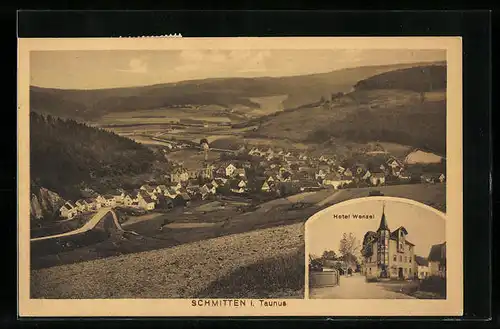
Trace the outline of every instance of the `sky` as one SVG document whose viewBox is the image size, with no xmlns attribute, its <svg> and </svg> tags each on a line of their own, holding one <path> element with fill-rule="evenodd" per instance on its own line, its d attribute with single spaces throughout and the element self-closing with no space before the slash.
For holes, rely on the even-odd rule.
<svg viewBox="0 0 500 329">
<path fill-rule="evenodd" d="M 396 49 L 384 50 L 338 49 L 318 50 L 314 49 L 304 50 L 268 50 L 264 49 L 240 50 L 205 50 L 191 49 L 189 50 L 96 50 L 74 51 L 31 51 L 30 63 L 31 85 L 50 88 L 71 89 L 95 89 L 140 86 L 209 78 L 236 77 L 257 77 L 266 76 L 277 77 L 329 72 L 340 69 L 351 67 L 405 63 L 442 61 L 446 60 L 445 50 L 422 50 Z"/>
<path fill-rule="evenodd" d="M 316 218 L 308 220 L 306 226 L 306 242 L 310 253 L 319 256 L 326 250 L 333 250 L 338 254 L 338 250 L 343 233 L 353 233 L 361 245 L 366 231 L 377 231 L 379 226 L 382 213 L 383 201 L 379 200 L 368 200 L 348 205 L 338 205 L 328 208 Z M 401 226 L 405 227 L 408 232 L 407 240 L 415 245 L 415 254 L 420 256 L 427 257 L 432 245 L 445 242 L 445 219 L 432 211 L 422 207 L 398 201 L 385 201 L 385 213 L 388 226 L 391 232 Z M 333 219 L 332 214 L 359 213 L 375 214 L 375 220 L 347 220 Z"/>
</svg>

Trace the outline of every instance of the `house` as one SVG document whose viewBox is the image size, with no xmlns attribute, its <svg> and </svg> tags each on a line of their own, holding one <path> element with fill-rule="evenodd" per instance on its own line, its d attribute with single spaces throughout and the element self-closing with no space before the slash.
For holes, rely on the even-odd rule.
<svg viewBox="0 0 500 329">
<path fill-rule="evenodd" d="M 231 164 L 230 164 L 225 167 L 225 174 L 227 177 L 231 177 L 236 169 L 237 169 L 235 165 Z"/>
<path fill-rule="evenodd" d="M 121 190 L 118 190 L 114 192 L 113 195 L 115 201 L 115 205 L 117 203 L 123 203 L 125 195 L 125 192 Z"/>
<path fill-rule="evenodd" d="M 370 183 L 374 186 L 384 185 L 385 183 L 385 174 L 381 172 L 375 172 L 370 174 Z"/>
<path fill-rule="evenodd" d="M 367 170 L 362 177 L 363 180 L 366 180 L 371 177 L 371 172 L 368 170 Z"/>
<path fill-rule="evenodd" d="M 190 175 L 187 170 L 186 170 L 182 168 L 176 168 L 170 175 L 170 181 L 175 183 L 178 182 L 182 182 L 187 181 L 190 177 Z M 197 171 L 194 175 L 196 176 L 197 175 Z"/>
<path fill-rule="evenodd" d="M 148 184 L 147 184 L 140 186 L 140 190 L 146 191 L 149 194 L 151 194 L 155 192 L 155 188 L 154 188 Z"/>
<path fill-rule="evenodd" d="M 203 190 L 209 191 L 207 192 L 211 194 L 216 194 L 216 188 L 213 184 L 209 183 L 208 183 L 204 185 L 203 184 L 203 188 L 207 188 Z"/>
<path fill-rule="evenodd" d="M 168 197 L 172 199 L 173 199 L 179 194 L 178 190 L 177 190 L 173 188 L 169 187 L 165 190 L 164 191 L 163 196 Z"/>
<path fill-rule="evenodd" d="M 187 206 L 190 204 L 191 198 L 188 194 L 184 193 L 180 193 L 182 194 L 177 195 L 173 201 L 174 206 Z"/>
<path fill-rule="evenodd" d="M 138 196 L 138 206 L 144 209 L 145 210 L 151 210 L 155 209 L 156 204 L 155 202 L 147 192 L 143 191 L 141 191 Z"/>
<path fill-rule="evenodd" d="M 210 192 L 212 191 L 208 188 L 207 184 L 205 184 L 199 189 L 199 193 L 200 193 L 203 200 L 204 200 L 210 196 L 211 195 L 213 195 L 214 194 Z"/>
<path fill-rule="evenodd" d="M 411 171 L 410 173 L 409 171 L 404 169 L 400 171 L 397 177 L 399 179 L 397 180 L 406 181 L 410 181 L 412 177 Z"/>
<path fill-rule="evenodd" d="M 232 192 L 237 193 L 244 193 L 246 190 L 247 183 L 243 180 L 234 179 L 236 180 L 231 180 L 230 184 L 230 188 Z"/>
<path fill-rule="evenodd" d="M 337 189 L 341 187 L 345 184 L 349 184 L 353 180 L 344 179 L 341 174 L 340 176 L 338 173 L 332 172 L 325 176 L 325 177 L 322 182 L 323 186 L 331 186 L 335 189 Z"/>
<path fill-rule="evenodd" d="M 345 171 L 347 169 L 341 166 L 339 166 L 337 170 L 338 173 L 343 174 Z"/>
<path fill-rule="evenodd" d="M 131 204 L 138 201 L 137 196 L 133 196 L 130 194 L 126 194 L 123 201 L 124 205 L 129 206 L 133 205 Z"/>
<path fill-rule="evenodd" d="M 245 178 L 243 177 L 246 177 L 246 172 L 245 168 L 236 168 L 233 172 L 233 176 Z"/>
<path fill-rule="evenodd" d="M 404 227 L 400 227 L 394 231 L 390 232 L 384 210 L 386 208 L 383 206 L 381 219 L 377 231 L 368 231 L 364 236 L 362 247 L 362 253 L 364 264 L 363 274 L 368 278 L 372 277 L 379 278 L 409 279 L 414 277 L 414 245 L 407 240 L 408 232 Z"/>
<path fill-rule="evenodd" d="M 269 192 L 271 191 L 271 187 L 267 181 L 264 181 L 262 185 L 261 186 L 260 190 L 263 192 Z"/>
<path fill-rule="evenodd" d="M 299 181 L 300 189 L 300 191 L 307 191 L 316 190 L 320 188 L 320 184 L 316 181 L 310 180 L 301 180 L 303 181 Z"/>
<path fill-rule="evenodd" d="M 85 199 L 85 201 L 87 205 L 87 210 L 89 211 L 93 211 L 97 209 L 97 204 L 96 200 L 92 198 L 87 198 L 89 199 Z"/>
<path fill-rule="evenodd" d="M 114 197 L 115 196 L 109 195 L 111 194 L 107 194 L 103 196 L 98 196 L 96 200 L 101 204 L 101 207 L 112 207 L 116 205 L 116 201 Z"/>
<path fill-rule="evenodd" d="M 165 185 L 158 185 L 155 190 L 156 193 L 161 194 L 165 194 L 163 193 L 167 190 L 167 186 Z"/>
<path fill-rule="evenodd" d="M 155 208 L 164 209 L 171 209 L 174 207 L 174 203 L 172 198 L 159 194 L 157 200 L 155 200 Z"/>
<path fill-rule="evenodd" d="M 80 212 L 84 212 L 87 211 L 87 204 L 84 199 L 80 199 L 75 202 L 75 206 L 76 206 L 78 211 Z"/>
<path fill-rule="evenodd" d="M 415 271 L 417 278 L 421 280 L 425 279 L 430 276 L 429 263 L 427 259 L 423 257 L 415 255 L 415 262 L 414 269 L 416 266 L 416 271 Z"/>
<path fill-rule="evenodd" d="M 430 276 L 446 277 L 446 242 L 432 246 L 428 257 L 429 267 Z"/>
<path fill-rule="evenodd" d="M 69 201 L 68 201 L 59 209 L 60 215 L 61 217 L 68 218 L 68 219 L 72 218 L 78 214 L 78 210 L 77 206 L 76 206 Z"/>
<path fill-rule="evenodd" d="M 219 187 L 225 186 L 228 180 L 225 178 L 217 178 L 212 182 L 216 188 Z"/>
<path fill-rule="evenodd" d="M 438 178 L 438 180 L 442 183 L 444 183 L 446 179 L 446 178 L 444 174 L 440 174 Z"/>
<path fill-rule="evenodd" d="M 394 172 L 399 170 L 397 169 L 403 168 L 403 163 L 396 158 L 394 157 L 390 157 L 386 162 L 386 164 L 391 171 Z"/>
<path fill-rule="evenodd" d="M 424 183 L 428 183 L 433 184 L 439 181 L 439 176 L 435 174 L 424 173 L 420 176 L 421 178 L 421 182 Z"/>
<path fill-rule="evenodd" d="M 348 168 L 344 170 L 342 174 L 345 176 L 350 177 L 352 177 L 353 176 L 352 171 Z"/>
<path fill-rule="evenodd" d="M 329 173 L 321 169 L 315 174 L 315 179 L 319 180 L 323 180 L 326 176 Z"/>
</svg>

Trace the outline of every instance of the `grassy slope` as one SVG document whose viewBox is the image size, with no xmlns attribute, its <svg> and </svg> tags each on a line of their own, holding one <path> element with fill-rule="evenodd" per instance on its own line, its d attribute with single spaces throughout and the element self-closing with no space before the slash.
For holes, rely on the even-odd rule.
<svg viewBox="0 0 500 329">
<path fill-rule="evenodd" d="M 210 105 L 214 104 L 226 107 L 238 104 L 258 108 L 258 104 L 252 102 L 249 98 L 278 95 L 290 95 L 284 102 L 284 108 L 290 108 L 316 101 L 321 97 L 336 92 L 348 92 L 357 81 L 377 74 L 400 68 L 411 67 L 418 64 L 401 64 L 394 65 L 363 67 L 341 70 L 327 73 L 299 76 L 272 78 L 268 77 L 252 78 L 228 78 L 197 80 L 141 87 L 94 90 L 64 90 L 40 88 L 32 86 L 30 93 L 32 109 L 59 116 L 83 119 L 94 119 L 106 114 L 114 112 L 142 110 L 186 104 Z"/>
<path fill-rule="evenodd" d="M 315 143 L 323 143 L 333 137 L 363 143 L 372 141 L 393 142 L 419 147 L 441 153 L 445 153 L 446 128 L 446 101 L 435 97 L 426 99 L 422 103 L 418 89 L 424 89 L 419 81 L 412 80 L 413 84 L 409 85 L 404 78 L 413 79 L 426 77 L 418 74 L 420 67 L 408 70 L 394 71 L 395 77 L 391 72 L 365 80 L 359 89 L 328 104 L 312 106 L 287 111 L 275 114 L 262 119 L 262 123 L 257 132 L 248 134 L 261 137 L 282 138 L 288 138 L 297 141 L 307 141 Z M 443 70 L 436 70 L 433 76 L 433 86 L 440 89 L 445 83 L 446 77 Z M 395 82 L 401 82 L 400 86 Z"/>
</svg>

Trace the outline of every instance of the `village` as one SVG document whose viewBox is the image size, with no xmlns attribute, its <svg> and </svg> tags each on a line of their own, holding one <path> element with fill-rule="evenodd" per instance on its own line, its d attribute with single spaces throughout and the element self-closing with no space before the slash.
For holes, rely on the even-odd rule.
<svg viewBox="0 0 500 329">
<path fill-rule="evenodd" d="M 221 153 L 217 161 L 207 161 L 208 142 L 201 152 L 205 152 L 205 158 L 197 169 L 185 168 L 182 162 L 173 162 L 174 169 L 164 176 L 164 183 L 156 184 L 149 182 L 137 189 L 128 191 L 118 188 L 110 193 L 104 194 L 93 193 L 93 197 L 66 202 L 59 210 L 60 217 L 70 219 L 81 214 L 96 211 L 102 207 L 122 207 L 143 212 L 158 211 L 167 211 L 178 206 L 187 206 L 194 201 L 200 203 L 226 198 L 251 200 L 257 204 L 266 201 L 299 193 L 324 189 L 336 190 L 350 188 L 403 184 L 425 184 L 444 183 L 446 179 L 444 172 L 424 172 L 414 169 L 420 162 L 419 158 L 426 157 L 431 154 L 418 149 L 411 152 L 403 159 L 387 155 L 383 157 L 372 157 L 368 164 L 346 160 L 338 161 L 335 156 L 322 155 L 318 157 L 310 156 L 304 152 L 288 151 L 280 149 L 252 147 L 248 149 L 244 146 L 233 152 Z M 440 163 L 443 159 L 431 153 L 433 163 Z M 164 149 L 167 158 L 169 150 Z"/>
</svg>

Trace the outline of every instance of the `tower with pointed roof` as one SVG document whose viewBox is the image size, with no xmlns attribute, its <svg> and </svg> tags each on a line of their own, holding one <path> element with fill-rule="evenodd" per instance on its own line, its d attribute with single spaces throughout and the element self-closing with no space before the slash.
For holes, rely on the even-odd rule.
<svg viewBox="0 0 500 329">
<path fill-rule="evenodd" d="M 388 277 L 389 259 L 389 250 L 390 230 L 388 226 L 385 214 L 385 202 L 382 208 L 382 214 L 380 223 L 379 227 L 377 231 L 378 238 L 377 249 L 377 264 L 380 270 L 380 277 Z"/>
</svg>

